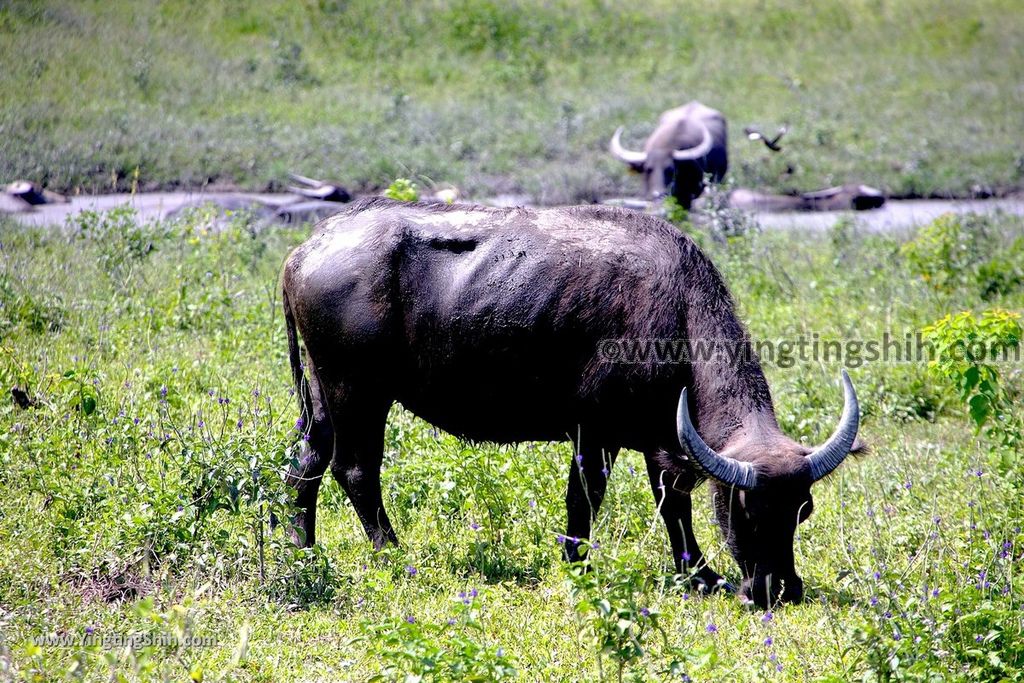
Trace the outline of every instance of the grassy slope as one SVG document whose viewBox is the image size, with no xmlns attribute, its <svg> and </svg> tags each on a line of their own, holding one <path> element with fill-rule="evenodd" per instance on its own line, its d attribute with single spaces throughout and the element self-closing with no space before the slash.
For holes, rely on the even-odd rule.
<svg viewBox="0 0 1024 683">
<path fill-rule="evenodd" d="M 40 670 L 52 681 L 81 662 L 89 681 L 108 677 L 98 651 L 30 646 L 29 638 L 46 634 L 172 633 L 187 620 L 192 633 L 220 638 L 218 647 L 149 651 L 177 681 L 192 667 L 242 680 L 364 679 L 384 666 L 374 648 L 389 649 L 369 628 L 384 625 L 412 649 L 417 627 L 439 623 L 447 635 L 423 639 L 443 645 L 458 631 L 515 661 L 527 680 L 582 680 L 597 676 L 597 657 L 581 628 L 555 538 L 564 523 L 564 475 L 571 453 L 566 445 L 467 446 L 395 409 L 386 436 L 385 498 L 405 546 L 375 556 L 340 488 L 330 481 L 321 493 L 321 554 L 304 560 L 275 542 L 266 548 L 266 583 L 260 581 L 252 524 L 262 516 L 255 505 L 215 512 L 199 527 L 192 524 L 204 472 L 249 482 L 253 466 L 270 469 L 293 438 L 294 407 L 273 286 L 283 254 L 303 235 L 278 231 L 254 239 L 241 229 L 218 235 L 123 237 L 123 226 L 76 240 L 2 223 L 0 385 L 28 385 L 44 404 L 29 412 L 0 401 L 0 678 L 6 660 L 18 677 Z M 875 364 L 853 371 L 866 412 L 863 433 L 875 452 L 815 488 L 815 513 L 798 535 L 797 564 L 808 586 L 808 604 L 764 618 L 727 598 L 687 599 L 680 590 L 642 584 L 666 569 L 667 539 L 655 514 L 639 455 L 628 452 L 617 466 L 594 536 L 603 546 L 595 553 L 601 586 L 635 576 L 639 605 L 659 610 L 668 641 L 650 635 L 636 670 L 660 681 L 670 645 L 710 655 L 686 666 L 697 680 L 803 680 L 825 676 L 847 681 L 869 672 L 872 653 L 900 652 L 904 668 L 916 665 L 947 676 L 994 675 L 991 653 L 1022 661 L 1016 564 L 1020 551 L 1019 465 L 1001 473 L 989 460 L 949 395 L 930 381 L 923 366 Z M 892 239 L 837 232 L 830 235 L 766 234 L 714 251 L 757 338 L 779 338 L 816 332 L 826 337 L 878 338 L 884 330 L 915 329 L 951 310 L 984 305 L 970 289 L 937 295 L 907 273 Z M 782 424 L 790 434 L 818 442 L 833 427 L 841 400 L 834 365 L 814 364 L 785 369 L 767 366 Z M 717 569 L 735 581 L 737 570 L 714 532 L 705 495 L 697 496 L 697 533 Z M 459 608 L 458 593 L 475 586 L 482 630 L 443 626 Z M 81 388 L 61 375 L 69 369 L 98 392 L 98 410 L 88 418 L 71 409 Z M 154 600 L 157 618 L 135 597 L 107 603 L 103 594 L 136 590 Z M 244 628 L 250 629 L 248 658 L 235 669 L 228 662 Z M 133 259 L 130 247 L 153 239 L 158 250 Z M 1018 293 L 988 303 L 1019 309 L 1024 301 Z M 123 652 L 113 666 L 124 673 L 132 667 Z M 1003 228 L 1020 235 L 1020 221 L 1007 219 Z M 994 586 L 975 588 L 982 569 Z M 1008 559 L 1000 556 L 1005 541 L 1014 544 Z M 614 679 L 614 668 L 605 656 L 604 673 Z M 936 424 L 916 417 L 938 411 Z M 267 496 L 280 491 L 269 477 Z"/>
<path fill-rule="evenodd" d="M 658 1 L 645 3 L 436 0 L 419 3 L 320 0 L 289 3 L 30 2 L 15 0 L 0 6 L 0 178 L 30 177 L 60 189 L 90 191 L 129 187 L 136 168 L 142 188 L 230 183 L 253 189 L 280 186 L 288 170 L 336 178 L 356 188 L 377 187 L 402 174 L 428 184 L 453 181 L 475 196 L 504 191 L 526 191 L 543 202 L 565 202 L 635 191 L 638 183 L 604 152 L 615 126 L 627 123 L 635 147 L 661 110 L 695 97 L 724 110 L 733 125 L 733 171 L 738 184 L 805 189 L 858 179 L 898 194 L 969 193 L 975 184 L 1002 189 L 1020 186 L 1024 159 L 1019 143 L 1024 105 L 1024 12 L 1011 0 L 801 3 L 790 0 L 689 3 Z M 741 127 L 755 122 L 770 127 L 785 122 L 792 128 L 781 156 L 741 138 Z"/>
</svg>

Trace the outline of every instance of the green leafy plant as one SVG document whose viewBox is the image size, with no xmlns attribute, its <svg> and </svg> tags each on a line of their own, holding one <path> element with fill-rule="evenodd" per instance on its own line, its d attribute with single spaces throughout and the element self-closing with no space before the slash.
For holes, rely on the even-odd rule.
<svg viewBox="0 0 1024 683">
<path fill-rule="evenodd" d="M 595 653 L 599 680 L 607 680 L 603 662 L 606 657 L 613 663 L 615 680 L 622 681 L 628 673 L 632 680 L 645 680 L 643 669 L 630 670 L 643 660 L 652 636 L 656 636 L 669 660 L 665 673 L 680 677 L 699 668 L 712 666 L 716 656 L 713 644 L 688 649 L 672 648 L 665 630 L 659 623 L 659 612 L 649 604 L 656 579 L 650 570 L 625 552 L 598 567 L 588 562 L 574 564 L 566 569 L 568 586 L 582 625 L 582 637 Z"/>
<path fill-rule="evenodd" d="M 1015 453 L 1024 445 L 1024 426 L 1019 415 L 1015 414 L 1016 396 L 1001 374 L 998 363 L 1008 358 L 1019 357 L 1022 333 L 1019 314 L 999 309 L 989 309 L 976 316 L 969 311 L 948 315 L 924 328 L 923 333 L 934 354 L 928 365 L 934 373 L 952 383 L 961 401 L 967 405 L 970 417 L 979 432 L 984 428 L 999 446 Z"/>
<path fill-rule="evenodd" d="M 368 680 L 375 681 L 496 681 L 511 680 L 517 676 L 516 666 L 500 646 L 483 644 L 488 636 L 482 620 L 477 589 L 461 591 L 453 601 L 453 616 L 444 624 L 422 622 L 411 615 L 386 620 L 382 622 L 363 622 L 362 629 L 365 634 L 362 639 L 384 663 L 380 672 Z"/>
<path fill-rule="evenodd" d="M 385 191 L 384 196 L 398 201 L 413 202 L 419 200 L 419 192 L 415 183 L 408 179 L 404 178 L 397 178 Z"/>
<path fill-rule="evenodd" d="M 90 416 L 95 412 L 99 398 L 99 394 L 94 383 L 81 376 L 74 370 L 68 370 L 62 376 L 62 380 L 67 406 L 74 410 L 80 411 L 83 416 Z"/>
</svg>

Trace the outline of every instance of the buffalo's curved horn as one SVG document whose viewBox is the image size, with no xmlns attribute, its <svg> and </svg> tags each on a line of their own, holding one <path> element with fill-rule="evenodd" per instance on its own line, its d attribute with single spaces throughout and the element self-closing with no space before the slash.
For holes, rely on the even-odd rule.
<svg viewBox="0 0 1024 683">
<path fill-rule="evenodd" d="M 842 372 L 842 378 L 844 386 L 844 407 L 839 426 L 831 437 L 819 448 L 807 456 L 810 462 L 813 481 L 817 481 L 828 475 L 840 465 L 848 454 L 853 445 L 856 438 L 859 425 L 859 405 L 854 388 L 845 368 Z"/>
<path fill-rule="evenodd" d="M 705 157 L 712 149 L 714 142 L 712 135 L 707 126 L 701 123 L 702 131 L 702 139 L 700 143 L 693 147 L 685 149 L 673 151 L 673 158 L 677 161 L 695 160 Z"/>
<path fill-rule="evenodd" d="M 620 140 L 623 131 L 623 127 L 619 127 L 615 132 L 610 142 L 609 149 L 610 153 L 623 162 L 635 166 L 642 165 L 646 160 L 647 156 L 645 152 L 640 152 L 628 150 L 623 147 Z"/>
<path fill-rule="evenodd" d="M 684 387 L 680 397 L 677 413 L 677 433 L 680 444 L 686 453 L 695 460 L 707 474 L 725 484 L 743 489 L 753 489 L 757 483 L 757 474 L 751 463 L 739 461 L 730 457 L 718 454 L 705 443 L 693 426 L 689 416 L 687 391 Z"/>
<path fill-rule="evenodd" d="M 291 172 L 287 173 L 291 179 L 296 182 L 313 188 L 321 187 L 324 183 L 322 181 L 304 176 Z"/>
</svg>

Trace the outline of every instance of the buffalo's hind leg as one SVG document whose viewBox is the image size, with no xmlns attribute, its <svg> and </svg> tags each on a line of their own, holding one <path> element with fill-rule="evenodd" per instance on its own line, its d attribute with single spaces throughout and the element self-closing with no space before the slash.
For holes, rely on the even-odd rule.
<svg viewBox="0 0 1024 683">
<path fill-rule="evenodd" d="M 618 452 L 618 448 L 577 447 L 577 452 L 571 460 L 566 498 L 567 518 L 567 528 L 564 550 L 565 558 L 571 562 L 580 561 L 585 556 L 581 551 L 580 539 L 590 539 L 592 521 L 596 521 L 599 509 L 605 495 L 609 476 Z"/>
<path fill-rule="evenodd" d="M 663 469 L 653 454 L 644 454 L 649 478 L 656 504 L 664 521 L 669 537 L 676 571 L 680 573 L 693 573 L 692 583 L 700 590 L 709 592 L 722 588 L 731 592 L 732 588 L 722 580 L 721 576 L 712 570 L 707 564 L 692 530 L 692 515 L 691 492 L 701 480 L 693 474 L 686 472 L 675 474 Z"/>
<path fill-rule="evenodd" d="M 312 547 L 315 541 L 316 507 L 318 493 L 322 479 L 330 463 L 334 447 L 334 435 L 325 399 L 317 380 L 315 372 L 311 370 L 307 386 L 301 387 L 303 409 L 298 427 L 303 433 L 297 465 L 290 467 L 285 481 L 297 491 L 296 504 L 298 511 L 293 518 L 293 539 L 298 546 Z"/>
<path fill-rule="evenodd" d="M 331 463 L 331 471 L 348 496 L 370 540 L 378 551 L 387 543 L 399 544 L 383 504 L 380 478 L 386 421 L 391 401 L 369 396 L 364 397 L 340 387 L 331 400 L 331 411 L 335 440 L 334 458 Z"/>
</svg>

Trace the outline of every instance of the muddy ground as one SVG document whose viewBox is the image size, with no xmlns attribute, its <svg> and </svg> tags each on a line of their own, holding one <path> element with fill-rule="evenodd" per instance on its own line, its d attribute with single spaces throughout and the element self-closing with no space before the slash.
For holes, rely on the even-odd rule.
<svg viewBox="0 0 1024 683">
<path fill-rule="evenodd" d="M 890 200 L 881 208 L 867 211 L 811 212 L 751 212 L 752 218 L 764 229 L 789 229 L 826 230 L 841 218 L 850 216 L 865 230 L 877 232 L 899 232 L 930 221 L 944 213 L 992 213 L 1001 212 L 1024 216 L 1024 197 L 1013 198 L 944 200 L 936 199 Z M 68 218 L 84 210 L 107 210 L 124 205 L 133 206 L 142 220 L 161 219 L 184 206 L 208 200 L 214 202 L 246 198 L 271 206 L 282 206 L 300 199 L 296 195 L 281 193 L 171 192 L 93 195 L 72 197 L 69 202 L 37 206 L 30 210 L 7 214 L 25 225 L 63 225 Z M 504 195 L 476 200 L 484 205 L 503 206 L 530 205 L 529 196 Z M 627 199 L 609 199 L 607 203 L 627 206 L 631 208 L 650 208 L 645 202 Z M 17 206 L 0 204 L 0 212 L 9 211 Z"/>
</svg>

